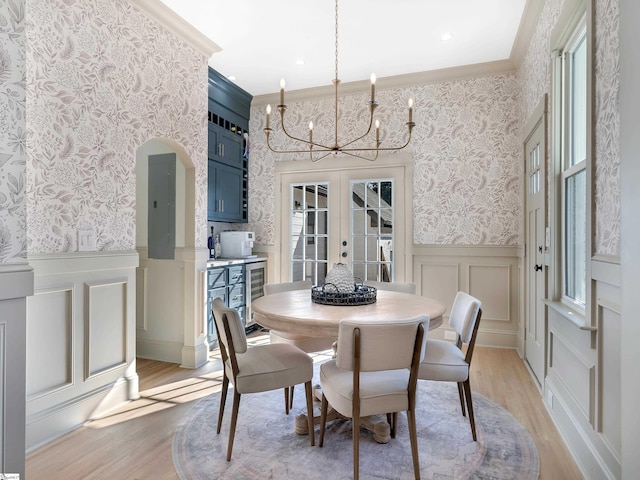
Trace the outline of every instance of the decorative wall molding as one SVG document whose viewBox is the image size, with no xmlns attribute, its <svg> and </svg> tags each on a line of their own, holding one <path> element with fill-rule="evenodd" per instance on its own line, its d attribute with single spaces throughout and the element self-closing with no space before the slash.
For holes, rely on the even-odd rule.
<svg viewBox="0 0 640 480">
<path fill-rule="evenodd" d="M 519 269 L 521 248 L 516 246 L 460 246 L 414 245 L 413 260 L 413 281 L 417 286 L 418 293 L 425 296 L 436 298 L 447 306 L 444 316 L 444 325 L 429 334 L 434 338 L 443 339 L 447 326 L 450 307 L 457 291 L 464 291 L 479 298 L 483 303 L 483 317 L 479 327 L 478 345 L 506 348 L 517 348 L 521 321 L 519 303 L 520 290 Z"/>
<path fill-rule="evenodd" d="M 414 256 L 454 256 L 458 255 L 465 256 L 498 257 L 524 257 L 524 247 L 520 246 L 469 245 L 436 245 L 414 244 L 413 249 Z"/>
<path fill-rule="evenodd" d="M 158 0 L 130 0 L 132 4 L 148 15 L 150 19 L 154 20 L 185 41 L 208 59 L 215 53 L 222 51 L 221 47 L 207 37 L 177 14 L 162 2 Z"/>
<path fill-rule="evenodd" d="M 30 450 L 74 429 L 90 418 L 138 396 L 138 381 L 135 369 L 135 273 L 138 262 L 138 252 L 126 251 L 102 251 L 41 254 L 28 256 L 34 272 L 34 296 L 27 299 L 26 324 L 28 328 L 45 332 L 47 339 L 57 339 L 50 348 L 30 338 L 26 343 L 27 364 L 37 366 L 47 365 L 45 372 L 54 377 L 54 384 L 33 375 L 27 376 L 26 391 L 31 393 L 26 402 L 26 448 Z"/>
<path fill-rule="evenodd" d="M 508 74 L 516 72 L 512 60 L 496 61 L 441 69 L 386 77 L 379 77 L 376 82 L 376 92 L 391 89 L 409 88 L 418 85 L 458 81 L 499 74 Z M 287 100 L 291 102 L 300 102 L 311 101 L 326 98 L 331 98 L 336 94 L 333 86 L 327 85 L 319 87 L 289 91 L 287 91 Z M 340 95 L 358 95 L 370 88 L 370 81 L 361 81 L 340 83 Z M 261 107 L 269 104 L 279 104 L 278 92 L 274 93 L 254 96 L 252 102 L 252 107 Z"/>
<path fill-rule="evenodd" d="M 89 380 L 122 367 L 127 364 L 127 344 L 134 341 L 127 338 L 127 303 L 128 277 L 85 282 L 85 321 L 84 325 L 85 339 L 85 380 Z"/>
<path fill-rule="evenodd" d="M 64 390 L 72 388 L 75 382 L 74 370 L 72 366 L 75 353 L 73 318 L 78 314 L 75 310 L 74 286 L 72 282 L 65 284 L 60 284 L 54 287 L 37 289 L 29 300 L 30 318 L 30 328 L 39 331 L 41 335 L 31 336 L 27 339 L 27 351 L 35 351 L 42 350 L 47 352 L 47 369 L 41 369 L 42 365 L 32 363 L 28 369 L 27 376 L 30 380 L 26 387 L 27 402 L 49 395 L 59 394 Z M 62 308 L 52 308 L 52 305 L 60 306 Z"/>
</svg>

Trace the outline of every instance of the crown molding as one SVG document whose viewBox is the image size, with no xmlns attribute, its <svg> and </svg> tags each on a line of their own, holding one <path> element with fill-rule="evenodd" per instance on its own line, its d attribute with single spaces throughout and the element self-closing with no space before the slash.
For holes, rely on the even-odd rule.
<svg viewBox="0 0 640 480">
<path fill-rule="evenodd" d="M 546 0 L 527 0 L 521 20 L 510 55 L 510 59 L 514 65 L 519 66 L 527 52 L 541 15 Z"/>
<path fill-rule="evenodd" d="M 171 9 L 159 0 L 130 0 L 133 5 L 148 16 L 151 19 L 157 22 L 186 42 L 208 59 L 215 53 L 219 52 L 223 49 L 203 34 Z"/>
<path fill-rule="evenodd" d="M 515 66 L 511 60 L 496 61 L 448 68 L 401 75 L 377 78 L 376 90 L 400 88 L 406 88 L 418 85 L 456 81 L 498 74 L 515 73 Z M 335 94 L 333 85 L 290 91 L 286 91 L 286 101 L 291 102 L 299 102 L 331 97 Z M 340 84 L 339 95 L 351 95 L 369 92 L 370 82 L 366 80 Z M 252 107 L 279 103 L 278 92 L 253 97 Z"/>
</svg>

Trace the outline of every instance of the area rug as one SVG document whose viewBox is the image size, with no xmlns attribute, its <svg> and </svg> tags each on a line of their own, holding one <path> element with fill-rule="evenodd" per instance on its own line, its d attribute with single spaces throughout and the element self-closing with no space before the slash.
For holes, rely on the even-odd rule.
<svg viewBox="0 0 640 480">
<path fill-rule="evenodd" d="M 181 480 L 212 479 L 246 480 L 263 479 L 277 479 L 339 480 L 353 478 L 351 422 L 339 420 L 327 425 L 323 448 L 317 446 L 319 427 L 316 427 L 316 447 L 310 447 L 308 435 L 298 435 L 294 432 L 295 416 L 306 411 L 303 387 L 297 387 L 292 413 L 285 415 L 282 390 L 242 396 L 231 462 L 225 461 L 233 393 L 229 392 L 221 434 L 217 436 L 216 429 L 220 394 L 216 393 L 199 401 L 185 416 L 176 430 L 173 441 L 173 462 Z M 480 394 L 473 393 L 474 408 L 478 441 L 473 442 L 468 419 L 461 414 L 457 389 L 454 383 L 418 381 L 417 426 L 421 478 L 442 480 L 453 479 L 537 479 L 539 474 L 539 460 L 536 448 L 529 434 L 510 413 Z M 360 435 L 360 476 L 364 479 L 414 479 L 406 415 L 398 414 L 397 437 L 386 444 L 377 443 L 370 432 L 362 430 Z M 319 415 L 319 403 L 315 403 L 315 410 Z"/>
</svg>

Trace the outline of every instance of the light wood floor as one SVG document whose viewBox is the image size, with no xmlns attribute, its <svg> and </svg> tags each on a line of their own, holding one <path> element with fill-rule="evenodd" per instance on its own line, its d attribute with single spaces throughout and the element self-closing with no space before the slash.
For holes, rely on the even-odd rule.
<svg viewBox="0 0 640 480">
<path fill-rule="evenodd" d="M 176 427 L 189 408 L 199 399 L 219 389 L 221 369 L 218 357 L 212 352 L 212 361 L 197 370 L 182 369 L 174 364 L 138 359 L 141 398 L 100 419 L 96 420 L 29 454 L 26 463 L 26 477 L 30 480 L 61 478 L 72 480 L 81 479 L 174 480 L 178 478 L 172 463 L 172 439 Z M 477 347 L 474 355 L 471 378 L 473 390 L 487 397 L 511 412 L 528 430 L 536 444 L 540 459 L 540 478 L 546 480 L 583 478 L 543 405 L 541 397 L 522 361 L 514 350 Z"/>
</svg>

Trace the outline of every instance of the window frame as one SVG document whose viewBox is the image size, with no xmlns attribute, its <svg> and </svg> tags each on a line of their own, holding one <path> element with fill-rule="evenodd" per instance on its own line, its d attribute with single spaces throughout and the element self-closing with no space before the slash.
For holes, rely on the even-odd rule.
<svg viewBox="0 0 640 480">
<path fill-rule="evenodd" d="M 586 173 L 587 155 L 587 132 L 585 131 L 584 157 L 576 162 L 574 156 L 575 152 L 574 135 L 575 118 L 573 109 L 575 97 L 573 80 L 574 68 L 573 55 L 584 42 L 586 49 L 588 40 L 587 36 L 586 11 L 573 30 L 561 54 L 562 69 L 561 73 L 562 117 L 562 132 L 560 141 L 562 145 L 560 161 L 560 202 L 561 206 L 560 227 L 561 244 L 560 281 L 560 300 L 571 308 L 584 313 L 586 304 L 586 265 L 587 259 L 585 246 L 584 270 L 585 275 L 583 288 L 585 297 L 583 302 L 568 294 L 569 285 L 567 263 L 569 259 L 568 245 L 567 182 L 570 178 L 576 178 L 582 171 Z M 585 63 L 585 117 L 589 107 L 586 84 L 588 75 L 588 70 Z M 586 216 L 588 199 L 585 195 L 584 201 L 585 217 L 585 243 L 588 229 Z M 585 118 L 586 130 L 590 129 L 588 119 Z M 588 52 L 585 52 L 585 60 L 588 60 Z"/>
<path fill-rule="evenodd" d="M 551 95 L 551 129 L 550 133 L 553 185 L 549 192 L 550 224 L 552 229 L 550 259 L 553 269 L 549 276 L 548 299 L 572 313 L 568 319 L 579 325 L 590 326 L 593 318 L 593 301 L 591 297 L 591 263 L 594 225 L 593 212 L 593 177 L 592 158 L 594 150 L 593 115 L 594 98 L 593 63 L 594 54 L 593 41 L 593 5 L 591 0 L 566 0 L 551 36 L 550 43 L 552 50 Z M 585 159 L 568 168 L 564 168 L 567 159 L 568 147 L 565 137 L 567 130 L 565 119 L 567 104 L 565 79 L 563 74 L 564 64 L 564 53 L 577 44 L 576 40 L 581 32 L 586 33 L 586 106 Z M 565 179 L 583 171 L 585 172 L 585 223 L 584 306 L 565 295 L 565 261 L 566 257 L 565 244 L 566 221 L 565 210 L 566 194 Z"/>
</svg>

